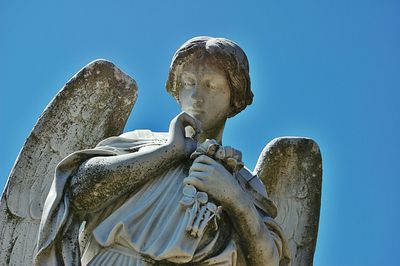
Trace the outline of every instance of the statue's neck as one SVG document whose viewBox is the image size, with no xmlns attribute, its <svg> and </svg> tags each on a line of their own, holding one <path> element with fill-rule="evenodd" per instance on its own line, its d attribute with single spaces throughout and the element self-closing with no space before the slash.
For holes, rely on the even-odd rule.
<svg viewBox="0 0 400 266">
<path fill-rule="evenodd" d="M 219 144 L 222 144 L 222 137 L 225 125 L 225 120 L 221 125 L 211 129 L 207 130 L 203 130 L 203 132 L 199 134 L 198 138 L 198 142 L 200 143 L 205 141 L 207 139 L 212 139 L 216 140 Z"/>
</svg>

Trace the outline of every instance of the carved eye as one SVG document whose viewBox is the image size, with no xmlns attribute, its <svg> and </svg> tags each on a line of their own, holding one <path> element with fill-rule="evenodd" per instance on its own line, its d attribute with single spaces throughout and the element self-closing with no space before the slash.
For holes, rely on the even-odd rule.
<svg viewBox="0 0 400 266">
<path fill-rule="evenodd" d="M 194 80 L 190 78 L 184 78 L 183 81 L 183 85 L 186 86 L 194 86 L 195 84 Z"/>
<path fill-rule="evenodd" d="M 217 89 L 215 85 L 211 82 L 207 82 L 206 86 L 207 86 L 208 89 L 212 90 L 216 90 Z"/>
</svg>

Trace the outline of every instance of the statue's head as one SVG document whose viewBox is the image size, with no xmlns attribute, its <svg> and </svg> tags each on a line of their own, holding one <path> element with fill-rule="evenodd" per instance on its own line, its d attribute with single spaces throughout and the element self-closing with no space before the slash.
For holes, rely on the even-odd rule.
<svg viewBox="0 0 400 266">
<path fill-rule="evenodd" d="M 184 87 L 185 83 L 182 78 L 182 74 L 185 69 L 189 68 L 193 69 L 195 65 L 206 65 L 217 70 L 225 76 L 229 87 L 229 109 L 227 113 L 227 117 L 232 117 L 244 109 L 248 105 L 252 104 L 253 94 L 250 87 L 249 66 L 247 58 L 243 50 L 235 43 L 227 39 L 221 38 L 215 38 L 204 36 L 193 38 L 184 43 L 176 52 L 171 62 L 168 79 L 166 85 L 167 91 L 173 95 L 180 104 L 180 91 Z"/>
</svg>

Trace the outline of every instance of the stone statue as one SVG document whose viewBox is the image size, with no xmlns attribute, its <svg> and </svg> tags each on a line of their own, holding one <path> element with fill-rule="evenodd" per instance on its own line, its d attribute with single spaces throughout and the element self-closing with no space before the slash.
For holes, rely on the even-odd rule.
<svg viewBox="0 0 400 266">
<path fill-rule="evenodd" d="M 253 172 L 243 165 L 241 152 L 231 147 L 221 145 L 225 122 L 251 104 L 253 96 L 250 87 L 249 67 L 246 55 L 237 44 L 224 38 L 196 37 L 183 44 L 173 56 L 166 87 L 169 93 L 175 97 L 182 110 L 170 123 L 169 132 L 165 133 L 138 130 L 121 134 L 136 98 L 137 87 L 134 81 L 111 63 L 103 60 L 94 61 L 83 69 L 67 83 L 45 110 L 27 140 L 11 172 L 0 206 L 2 240 L 0 249 L 2 265 L 264 265 L 312 265 L 318 227 L 322 170 L 319 149 L 315 142 L 306 138 L 278 138 L 269 143 L 262 153 Z"/>
</svg>

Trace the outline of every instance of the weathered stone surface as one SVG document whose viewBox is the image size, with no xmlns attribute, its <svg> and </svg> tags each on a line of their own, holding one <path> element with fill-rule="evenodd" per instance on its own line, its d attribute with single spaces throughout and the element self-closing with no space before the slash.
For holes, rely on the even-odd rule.
<svg viewBox="0 0 400 266">
<path fill-rule="evenodd" d="M 37 236 L 43 205 L 48 193 L 57 163 L 67 155 L 75 151 L 95 146 L 101 140 L 112 135 L 121 133 L 137 97 L 137 89 L 135 81 L 110 62 L 103 60 L 96 60 L 85 67 L 74 76 L 54 98 L 42 114 L 23 147 L 12 170 L 2 197 L 0 208 L 0 232 L 2 237 L 0 244 L 0 265 L 31 265 L 34 251 L 36 246 Z"/>
<path fill-rule="evenodd" d="M 276 203 L 278 210 L 278 215 L 276 219 L 283 229 L 288 239 L 291 252 L 293 265 L 313 265 L 313 257 L 317 238 L 320 207 L 322 176 L 322 159 L 318 145 L 312 139 L 297 137 L 281 137 L 273 140 L 266 146 L 259 158 L 255 171 L 264 183 L 271 198 Z"/>
<path fill-rule="evenodd" d="M 94 265 L 156 265 L 163 264 L 186 265 L 289 265 L 287 244 L 281 249 L 281 243 L 286 243 L 286 238 L 274 220 L 276 208 L 268 198 L 261 181 L 241 163 L 241 153 L 230 147 L 221 145 L 226 120 L 239 112 L 252 102 L 253 95 L 250 88 L 249 68 L 246 55 L 238 45 L 227 39 L 201 36 L 190 39 L 180 47 L 173 57 L 166 89 L 177 99 L 182 111 L 170 123 L 169 132 L 159 139 L 159 133 L 128 132 L 118 137 L 107 139 L 94 149 L 77 152 L 63 160 L 57 168 L 56 185 L 52 187 L 46 200 L 39 232 L 38 251 L 35 262 L 40 265 L 49 261 L 61 261 L 67 265 L 87 264 Z M 83 221 L 86 225 L 82 232 L 85 237 L 77 237 Z M 192 127 L 191 134 L 194 138 L 187 137 L 186 127 Z M 197 149 L 197 156 L 190 156 Z"/>
<path fill-rule="evenodd" d="M 246 55 L 238 45 L 228 39 L 199 36 L 191 39 L 182 45 L 173 57 L 166 88 L 177 100 L 183 111 L 170 121 L 169 133 L 136 130 L 111 138 L 106 138 L 121 133 L 136 98 L 136 83 L 109 62 L 101 60 L 91 63 L 68 82 L 43 113 L 24 146 L 11 173 L 0 206 L 0 231 L 3 235 L 0 245 L 0 264 L 30 265 L 34 256 L 34 265 L 165 265 L 290 265 L 291 256 L 293 265 L 312 265 L 318 227 L 322 171 L 320 151 L 312 139 L 288 137 L 275 139 L 266 146 L 253 172 L 243 165 L 241 152 L 229 146 L 222 146 L 222 137 L 226 121 L 251 104 L 253 96 L 250 86 L 249 68 Z"/>
</svg>

